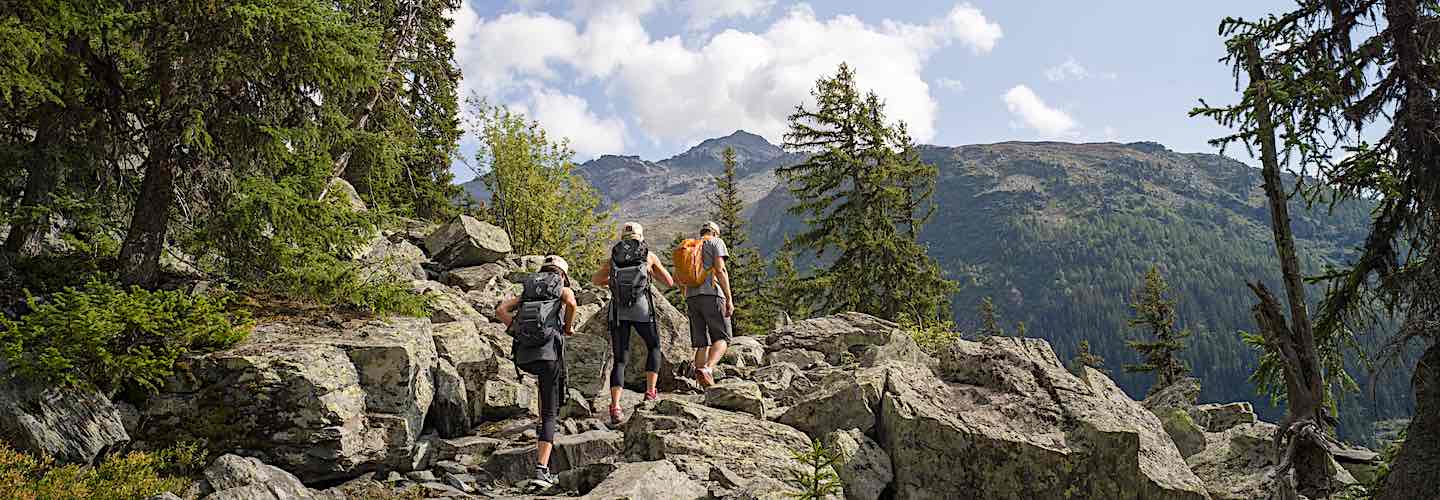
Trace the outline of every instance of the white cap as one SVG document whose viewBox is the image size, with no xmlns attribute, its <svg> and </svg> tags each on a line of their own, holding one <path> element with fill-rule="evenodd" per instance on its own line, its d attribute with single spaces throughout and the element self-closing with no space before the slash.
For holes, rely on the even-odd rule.
<svg viewBox="0 0 1440 500">
<path fill-rule="evenodd" d="M 542 267 L 547 266 L 553 266 L 559 269 L 567 275 L 569 271 L 569 266 L 567 261 L 558 255 L 546 255 L 543 260 Z"/>
<path fill-rule="evenodd" d="M 643 241 L 644 239 L 644 230 L 642 225 L 637 222 L 627 222 L 622 226 L 621 233 L 621 239 L 631 239 Z"/>
<path fill-rule="evenodd" d="M 708 230 L 709 231 L 716 235 L 720 235 L 720 228 L 716 222 L 712 221 L 706 221 L 702 226 L 701 232 L 703 233 Z"/>
</svg>

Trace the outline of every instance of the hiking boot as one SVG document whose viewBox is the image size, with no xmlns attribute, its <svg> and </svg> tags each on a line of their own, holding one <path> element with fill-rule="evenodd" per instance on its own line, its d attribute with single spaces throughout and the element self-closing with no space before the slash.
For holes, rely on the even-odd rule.
<svg viewBox="0 0 1440 500">
<path fill-rule="evenodd" d="M 715 381 L 712 373 L 712 369 L 708 368 L 703 368 L 698 370 L 699 372 L 699 376 L 698 381 L 702 387 L 708 388 L 714 385 Z"/>
<path fill-rule="evenodd" d="M 610 406 L 609 410 L 611 427 L 620 425 L 623 419 L 623 414 L 622 410 L 620 406 Z"/>
<path fill-rule="evenodd" d="M 650 388 L 645 392 L 643 401 L 653 401 L 659 398 L 658 397 L 657 390 L 654 388 Z"/>
<path fill-rule="evenodd" d="M 556 475 L 552 474 L 546 465 L 536 465 L 535 474 L 531 483 L 531 487 L 538 490 L 547 490 L 551 488 L 557 483 L 558 479 Z"/>
</svg>

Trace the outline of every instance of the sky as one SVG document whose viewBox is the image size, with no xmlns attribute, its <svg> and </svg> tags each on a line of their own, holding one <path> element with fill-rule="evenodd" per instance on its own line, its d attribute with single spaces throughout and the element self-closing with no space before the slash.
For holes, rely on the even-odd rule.
<svg viewBox="0 0 1440 500">
<path fill-rule="evenodd" d="M 947 146 L 1019 140 L 1157 142 L 1181 152 L 1217 152 L 1207 141 L 1227 131 L 1206 119 L 1186 115 L 1202 98 L 1215 105 L 1239 99 L 1217 27 L 1226 15 L 1253 18 L 1289 9 L 1294 0 L 1093 0 L 1089 1 L 1031 0 L 984 1 L 844 0 L 466 0 L 452 15 L 456 62 L 463 71 L 462 97 L 477 96 L 528 115 L 551 134 L 568 138 L 579 162 L 605 154 L 630 154 L 657 161 L 678 154 L 704 139 L 744 129 L 781 144 L 787 115 L 808 98 L 817 78 L 832 75 L 842 61 L 856 69 L 858 85 L 884 98 L 889 119 L 903 120 L 917 142 Z M 461 181 L 474 177 L 470 167 L 458 162 L 453 168 Z M 474 139 L 462 140 L 462 156 L 474 156 Z"/>
</svg>

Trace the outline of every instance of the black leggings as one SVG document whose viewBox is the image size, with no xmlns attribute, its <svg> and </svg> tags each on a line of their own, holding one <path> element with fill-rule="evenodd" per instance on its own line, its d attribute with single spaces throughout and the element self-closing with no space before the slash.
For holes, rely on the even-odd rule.
<svg viewBox="0 0 1440 500">
<path fill-rule="evenodd" d="M 538 441 L 553 442 L 563 389 L 560 382 L 563 377 L 564 366 L 562 361 L 535 361 L 521 366 L 525 371 L 535 374 L 538 380 L 540 405 L 540 421 L 537 426 Z"/>
<path fill-rule="evenodd" d="M 610 375 L 610 387 L 622 387 L 631 336 L 629 334 L 632 327 L 645 343 L 647 348 L 646 372 L 658 372 L 661 361 L 661 353 L 659 349 L 659 337 L 656 322 L 645 322 L 619 321 L 618 328 L 613 329 L 610 333 L 613 355 L 612 369 Z"/>
</svg>

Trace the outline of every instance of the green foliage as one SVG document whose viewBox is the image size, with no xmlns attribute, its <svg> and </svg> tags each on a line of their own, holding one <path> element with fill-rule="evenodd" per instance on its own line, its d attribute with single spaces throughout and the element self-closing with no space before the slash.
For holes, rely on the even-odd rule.
<svg viewBox="0 0 1440 500">
<path fill-rule="evenodd" d="M 1143 284 L 1133 295 L 1131 306 L 1134 315 L 1128 323 L 1133 327 L 1137 326 L 1147 329 L 1153 341 L 1130 340 L 1125 344 L 1142 355 L 1143 363 L 1123 366 L 1124 371 L 1135 373 L 1154 373 L 1157 379 L 1151 391 L 1167 387 L 1185 377 L 1190 371 L 1178 355 L 1185 349 L 1184 339 L 1190 336 L 1189 329 L 1176 332 L 1176 301 L 1170 297 L 1170 288 L 1157 268 L 1152 266 L 1146 275 Z"/>
<path fill-rule="evenodd" d="M 793 459 L 801 464 L 802 470 L 792 471 L 792 476 L 786 482 L 797 491 L 787 492 L 788 497 L 802 500 L 822 500 L 842 493 L 842 484 L 833 467 L 838 460 L 835 454 L 826 447 L 818 440 L 813 440 L 809 447 L 792 452 Z"/>
<path fill-rule="evenodd" d="M 827 262 L 827 267 L 802 280 L 821 312 L 857 311 L 892 320 L 907 317 L 919 322 L 948 316 L 949 300 L 957 285 L 943 278 L 943 272 L 916 238 L 933 211 L 932 196 L 938 169 L 921 161 L 904 124 L 886 124 L 883 104 L 874 92 L 862 95 L 855 82 L 853 71 L 843 63 L 833 77 L 821 77 L 812 93 L 816 103 L 814 110 L 802 105 L 789 117 L 789 130 L 784 137 L 787 150 L 812 154 L 805 162 L 776 169 L 797 201 L 789 212 L 803 217 L 807 226 L 791 243 Z"/>
<path fill-rule="evenodd" d="M 1106 372 L 1104 358 L 1097 355 L 1091 352 L 1089 341 L 1081 340 L 1078 346 L 1077 352 L 1072 361 L 1072 370 L 1078 371 L 1083 367 L 1089 367 L 1098 370 L 1102 372 Z"/>
<path fill-rule="evenodd" d="M 476 155 L 480 167 L 477 171 L 491 195 L 486 219 L 508 232 L 517 253 L 538 255 L 553 254 L 562 255 L 571 263 L 573 275 L 584 276 L 596 270 L 607 256 L 607 243 L 610 239 L 609 210 L 602 209 L 600 197 L 584 179 L 574 172 L 573 153 L 565 140 L 555 141 L 535 122 L 502 106 L 492 106 L 483 100 L 473 99 L 468 102 L 477 121 L 471 128 L 478 134 L 479 149 Z"/>
<path fill-rule="evenodd" d="M 203 353 L 228 347 L 244 339 L 247 330 L 235 323 L 225 309 L 225 296 L 191 295 L 182 291 L 148 291 L 136 288 L 124 290 L 100 281 L 91 281 L 82 289 L 67 288 L 42 300 L 33 297 L 28 301 L 31 312 L 15 320 L 0 316 L 0 354 L 15 373 L 21 376 L 67 384 L 91 383 L 110 394 L 123 390 L 154 392 L 172 371 L 177 357 L 192 353 Z"/>
<path fill-rule="evenodd" d="M 774 261 L 771 274 L 770 293 L 768 297 L 769 306 L 775 313 L 777 318 L 782 314 L 788 315 L 791 319 L 800 320 L 810 318 L 814 311 L 809 291 L 805 289 L 806 284 L 797 270 L 795 262 L 795 252 L 787 248 L 779 251 Z"/>
<path fill-rule="evenodd" d="M 192 447 L 177 448 L 153 453 L 137 452 L 108 455 L 99 466 L 59 465 L 48 457 L 36 457 L 16 451 L 0 442 L 0 497 L 21 500 L 61 499 L 112 500 L 138 500 L 167 492 L 183 494 L 191 482 L 187 477 L 204 466 L 204 455 Z"/>
<path fill-rule="evenodd" d="M 723 174 L 716 179 L 716 192 L 707 197 L 711 207 L 710 218 L 720 226 L 721 235 L 726 241 L 730 254 L 726 261 L 735 308 L 732 320 L 738 335 L 763 335 L 769 333 L 775 322 L 777 314 L 766 297 L 771 293 L 765 267 L 756 248 L 749 242 L 743 215 L 744 205 L 736 178 L 736 162 L 733 148 L 728 147 L 722 152 Z"/>
<path fill-rule="evenodd" d="M 1005 332 L 1001 324 L 993 302 L 990 297 L 986 297 L 981 302 L 978 308 L 978 314 L 981 323 L 981 327 L 977 334 L 980 337 L 997 336 L 1004 336 Z"/>
<path fill-rule="evenodd" d="M 946 321 L 923 324 L 912 323 L 907 319 L 902 318 L 901 326 L 926 354 L 937 355 L 943 352 L 957 341 L 963 338 L 962 334 L 955 330 L 953 322 Z"/>
</svg>

